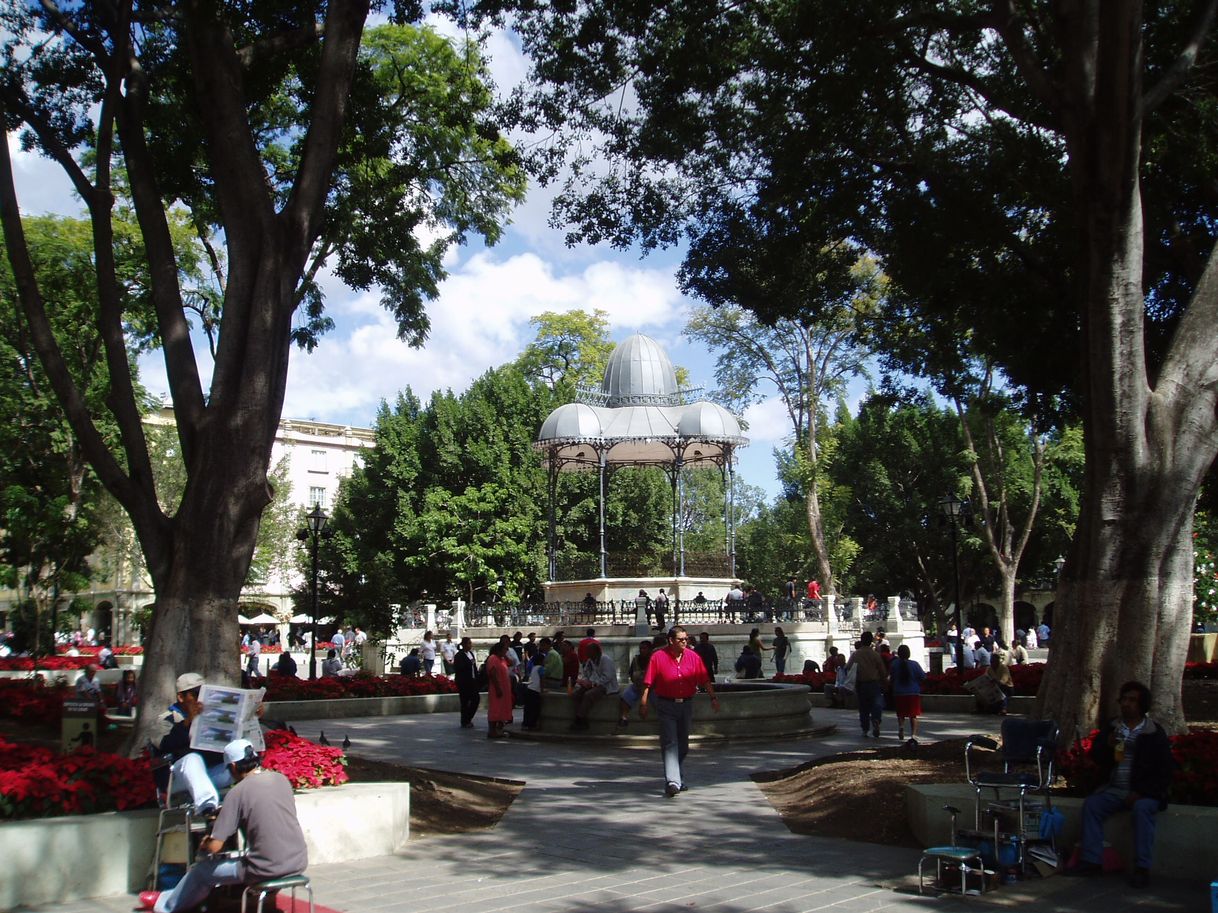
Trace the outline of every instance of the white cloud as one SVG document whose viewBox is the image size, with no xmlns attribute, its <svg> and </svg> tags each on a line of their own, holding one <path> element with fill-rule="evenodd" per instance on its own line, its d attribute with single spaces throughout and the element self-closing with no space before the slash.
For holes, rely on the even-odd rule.
<svg viewBox="0 0 1218 913">
<path fill-rule="evenodd" d="M 654 331 L 658 335 L 675 334 L 685 308 L 668 269 L 645 269 L 601 260 L 575 272 L 563 273 L 531 252 L 499 260 L 485 252 L 476 254 L 442 284 L 440 298 L 428 306 L 432 327 L 426 347 L 416 351 L 398 340 L 392 318 L 380 308 L 376 293 L 337 296 L 330 302 L 336 316 L 342 315 L 337 331 L 323 339 L 315 353 L 293 352 L 284 415 L 363 425 L 371 422 L 381 399 L 391 400 L 407 385 L 424 399 L 434 390 L 462 390 L 485 371 L 512 360 L 533 337 L 529 319 L 545 311 L 601 308 L 607 312 L 614 337 L 636 330 Z"/>
<path fill-rule="evenodd" d="M 83 210 L 82 202 L 74 193 L 71 183 L 59 165 L 35 151 L 22 151 L 19 136 L 15 131 L 6 135 L 13 166 L 15 185 L 17 189 L 19 206 L 23 215 L 55 214 L 81 217 Z"/>
<path fill-rule="evenodd" d="M 743 417 L 748 424 L 747 435 L 754 446 L 776 445 L 784 442 L 791 437 L 791 422 L 785 407 L 779 397 L 771 397 L 751 405 L 744 411 Z"/>
</svg>

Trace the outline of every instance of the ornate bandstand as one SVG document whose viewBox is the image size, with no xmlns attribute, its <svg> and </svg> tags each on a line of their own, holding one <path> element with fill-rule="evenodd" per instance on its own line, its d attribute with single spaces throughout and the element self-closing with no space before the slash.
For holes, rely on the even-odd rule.
<svg viewBox="0 0 1218 913">
<path fill-rule="evenodd" d="M 693 598 L 698 592 L 719 599 L 735 581 L 735 538 L 733 502 L 735 451 L 748 443 L 735 416 L 717 404 L 698 398 L 699 390 L 679 387 L 671 359 L 656 340 L 638 333 L 618 344 L 610 356 L 600 388 L 581 388 L 576 401 L 556 408 L 544 421 L 535 444 L 549 473 L 549 516 L 547 601 L 562 602 L 583 599 L 590 592 L 597 601 L 629 599 L 645 588 L 652 595 L 663 586 L 674 601 Z M 665 472 L 672 489 L 672 567 L 612 566 L 606 546 L 606 487 L 615 471 L 623 467 L 652 467 Z M 558 482 L 561 472 L 596 472 L 598 477 L 599 554 L 591 574 L 560 580 L 557 536 Z M 685 469 L 718 469 L 724 483 L 724 551 L 707 562 L 705 555 L 688 567 L 683 524 L 678 522 L 685 508 Z"/>
</svg>

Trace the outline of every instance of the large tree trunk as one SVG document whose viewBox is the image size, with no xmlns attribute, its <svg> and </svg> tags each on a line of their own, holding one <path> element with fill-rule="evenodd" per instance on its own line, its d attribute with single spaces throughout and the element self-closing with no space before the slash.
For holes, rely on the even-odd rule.
<svg viewBox="0 0 1218 913">
<path fill-rule="evenodd" d="M 1070 53 L 1064 118 L 1078 221 L 1085 391 L 1084 426 L 1087 459 L 1078 528 L 1059 586 L 1049 666 L 1038 696 L 1038 711 L 1057 720 L 1068 738 L 1076 727 L 1086 730 L 1115 711 L 1118 685 L 1135 678 L 1152 688 L 1156 717 L 1174 732 L 1184 728 L 1180 689 L 1191 612 L 1193 511 L 1200 484 L 1218 449 L 1218 426 L 1215 421 L 1218 381 L 1213 358 L 1218 304 L 1218 261 L 1213 252 L 1155 377 L 1147 366 L 1144 338 L 1143 229 L 1139 176 L 1144 99 L 1142 88 L 1141 4 L 1127 0 L 1102 5 L 1063 23 L 1062 43 Z"/>
</svg>

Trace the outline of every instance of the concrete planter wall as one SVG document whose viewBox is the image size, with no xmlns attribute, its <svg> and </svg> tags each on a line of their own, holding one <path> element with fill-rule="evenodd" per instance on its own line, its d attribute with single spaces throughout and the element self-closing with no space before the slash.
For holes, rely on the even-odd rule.
<svg viewBox="0 0 1218 913">
<path fill-rule="evenodd" d="M 157 819 L 155 810 L 145 810 L 0 823 L 0 859 L 4 859 L 4 877 L 0 879 L 0 911 L 57 904 L 93 897 L 121 895 L 143 890 L 153 854 Z M 409 836 L 409 783 L 367 783 L 305 791 L 296 795 L 297 813 L 306 837 L 310 864 L 334 863 L 390 854 L 399 849 Z"/>
<path fill-rule="evenodd" d="M 459 711 L 459 696 L 455 693 L 399 697 L 348 698 L 327 700 L 289 701 L 267 702 L 263 719 L 284 721 L 400 715 L 421 713 L 454 712 Z"/>
<path fill-rule="evenodd" d="M 1208 882 L 1218 870 L 1218 808 L 1181 805 L 1173 805 L 1157 815 L 1152 874 Z M 972 827 L 976 793 L 967 783 L 959 784 L 908 785 L 905 790 L 906 813 L 915 838 L 924 846 L 949 843 L 950 819 L 942 807 L 950 804 L 962 810 L 961 825 Z M 1082 798 L 1053 798 L 1053 806 L 1063 812 L 1065 819 L 1063 831 L 1057 842 L 1059 850 L 1068 851 L 1080 840 Z M 1129 814 L 1118 814 L 1106 821 L 1105 838 L 1131 866 L 1134 858 L 1132 824 Z M 993 796 L 992 790 L 985 790 L 983 800 Z"/>
</svg>

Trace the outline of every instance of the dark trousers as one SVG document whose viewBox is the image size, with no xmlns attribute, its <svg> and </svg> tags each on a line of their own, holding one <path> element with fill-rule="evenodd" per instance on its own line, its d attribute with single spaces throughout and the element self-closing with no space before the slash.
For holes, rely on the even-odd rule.
<svg viewBox="0 0 1218 913">
<path fill-rule="evenodd" d="M 523 693 L 523 727 L 527 729 L 534 729 L 539 723 L 541 715 L 542 701 L 541 694 L 526 688 Z"/>
<path fill-rule="evenodd" d="M 463 688 L 459 690 L 460 713 L 461 724 L 464 725 L 472 722 L 473 718 L 476 713 L 480 703 L 480 693 L 475 686 L 470 688 Z"/>
<path fill-rule="evenodd" d="M 881 722 L 883 693 L 882 683 L 878 681 L 858 681 L 856 685 L 856 692 L 858 700 L 858 714 L 861 727 L 864 732 L 869 732 L 873 723 L 878 726 Z"/>
</svg>

